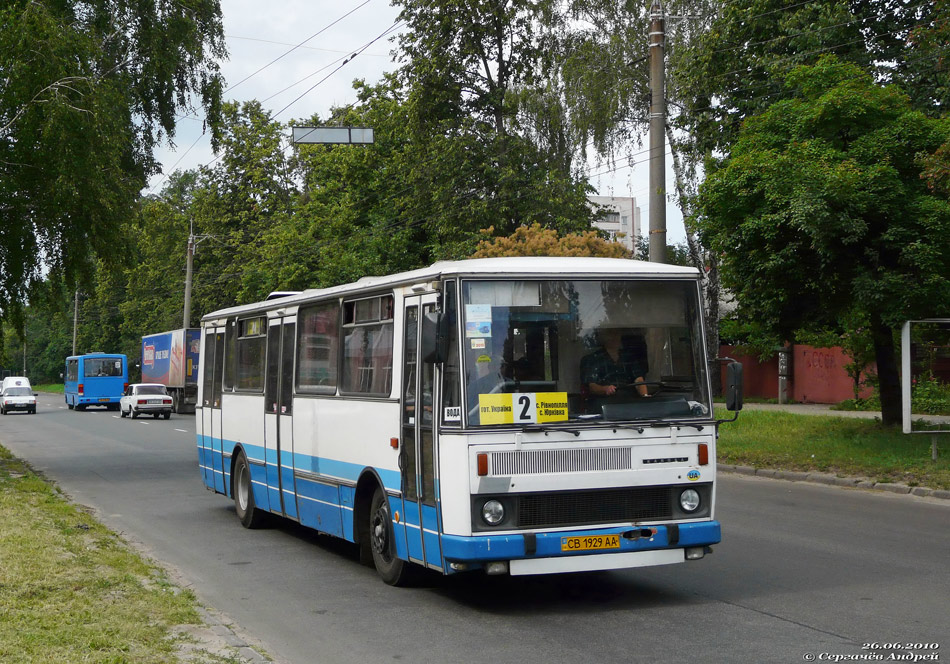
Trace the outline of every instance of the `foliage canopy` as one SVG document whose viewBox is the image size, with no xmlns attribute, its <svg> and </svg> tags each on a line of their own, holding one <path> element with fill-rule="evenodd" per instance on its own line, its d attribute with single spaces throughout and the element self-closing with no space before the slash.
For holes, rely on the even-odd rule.
<svg viewBox="0 0 950 664">
<path fill-rule="evenodd" d="M 17 322 L 28 284 L 46 271 L 63 275 L 70 285 L 90 276 L 97 257 L 114 267 L 124 262 L 129 247 L 123 225 L 133 214 L 138 196 L 149 175 L 157 170 L 152 151 L 160 139 L 173 136 L 176 110 L 190 107 L 190 94 L 200 99 L 215 136 L 220 112 L 221 83 L 216 59 L 225 56 L 219 0 L 193 0 L 185 4 L 163 0 L 21 0 L 5 3 L 0 12 L 0 221 L 0 316 Z"/>
<path fill-rule="evenodd" d="M 784 79 L 791 96 L 745 122 L 727 160 L 707 180 L 701 191 L 704 237 L 721 256 L 725 283 L 736 293 L 740 314 L 753 319 L 780 339 L 792 340 L 797 329 L 835 327 L 846 315 L 861 312 L 867 316 L 875 349 L 885 422 L 899 416 L 899 386 L 892 333 L 906 318 L 950 314 L 950 201 L 930 191 L 921 175 L 924 155 L 933 155 L 950 137 L 950 119 L 936 120 L 913 109 L 909 98 L 896 86 L 879 86 L 859 68 L 828 56 L 812 67 L 798 67 Z"/>
</svg>

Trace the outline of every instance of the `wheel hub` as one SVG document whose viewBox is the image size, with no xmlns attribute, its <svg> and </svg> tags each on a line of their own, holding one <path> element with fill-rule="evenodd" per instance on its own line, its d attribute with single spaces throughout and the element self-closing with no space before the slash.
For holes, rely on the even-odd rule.
<svg viewBox="0 0 950 664">
<path fill-rule="evenodd" d="M 384 509 L 380 509 L 375 513 L 372 525 L 372 529 L 371 542 L 373 550 L 378 554 L 385 555 L 388 549 L 386 521 L 388 514 Z"/>
</svg>

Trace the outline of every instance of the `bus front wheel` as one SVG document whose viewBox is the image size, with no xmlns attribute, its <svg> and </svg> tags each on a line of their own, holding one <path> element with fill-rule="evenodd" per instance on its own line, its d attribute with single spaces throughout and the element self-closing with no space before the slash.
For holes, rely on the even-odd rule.
<svg viewBox="0 0 950 664">
<path fill-rule="evenodd" d="M 242 451 L 236 460 L 232 478 L 233 482 L 232 493 L 234 498 L 237 515 L 244 527 L 251 529 L 259 528 L 263 523 L 266 515 L 256 507 L 254 499 L 249 464 L 245 455 Z"/>
<path fill-rule="evenodd" d="M 370 514 L 369 535 L 373 561 L 377 572 L 384 582 L 393 586 L 404 586 L 410 583 L 413 575 L 412 564 L 397 557 L 391 516 L 388 499 L 382 488 L 377 487 L 371 505 Z"/>
</svg>

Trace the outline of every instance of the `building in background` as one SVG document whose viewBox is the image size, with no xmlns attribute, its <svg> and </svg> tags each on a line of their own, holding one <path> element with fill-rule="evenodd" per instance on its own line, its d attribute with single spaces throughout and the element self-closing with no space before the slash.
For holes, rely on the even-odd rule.
<svg viewBox="0 0 950 664">
<path fill-rule="evenodd" d="M 640 233 L 640 210 L 636 203 L 636 199 L 631 197 L 595 196 L 589 196 L 588 200 L 592 207 L 605 208 L 606 214 L 603 220 L 594 224 L 595 227 L 606 232 L 610 239 L 620 241 L 631 253 L 635 253 L 636 245 L 636 239 Z"/>
</svg>

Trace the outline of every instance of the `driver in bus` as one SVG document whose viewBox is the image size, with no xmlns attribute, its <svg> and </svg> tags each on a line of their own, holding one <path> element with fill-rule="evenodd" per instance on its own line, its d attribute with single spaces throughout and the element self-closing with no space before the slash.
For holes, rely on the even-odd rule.
<svg viewBox="0 0 950 664">
<path fill-rule="evenodd" d="M 644 378 L 648 369 L 644 347 L 642 355 L 624 344 L 623 330 L 619 328 L 601 328 L 597 334 L 602 347 L 581 359 L 581 379 L 591 396 L 602 397 L 614 395 L 620 387 L 634 387 L 639 396 L 650 397 Z"/>
</svg>

